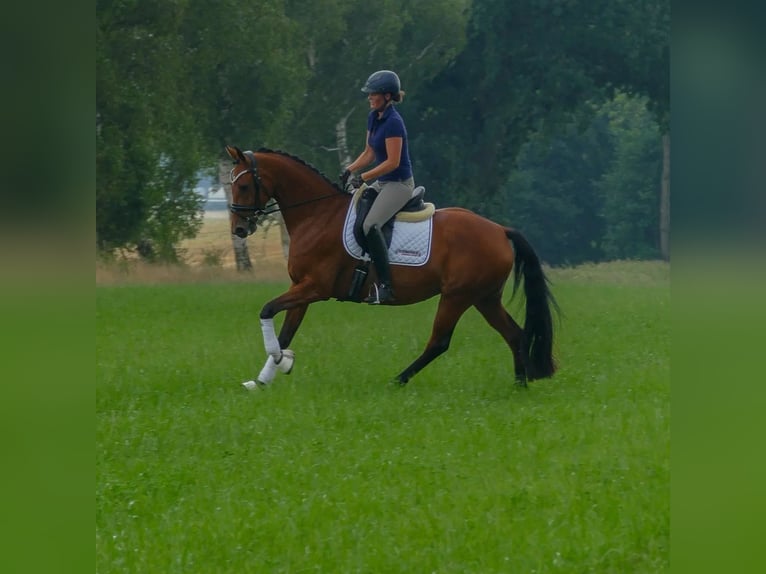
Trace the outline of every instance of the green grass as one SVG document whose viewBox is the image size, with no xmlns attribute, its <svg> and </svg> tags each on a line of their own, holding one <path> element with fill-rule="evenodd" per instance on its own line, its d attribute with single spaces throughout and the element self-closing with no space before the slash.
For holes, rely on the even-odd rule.
<svg viewBox="0 0 766 574">
<path fill-rule="evenodd" d="M 265 359 L 258 318 L 261 305 L 285 286 L 238 283 L 107 287 L 97 289 L 96 555 L 98 572 L 409 572 L 616 572 L 663 572 L 669 562 L 669 299 L 667 273 L 636 285 L 601 274 L 601 280 L 554 272 L 554 291 L 565 313 L 557 341 L 560 370 L 553 379 L 533 382 L 526 391 L 512 385 L 512 356 L 498 335 L 471 309 L 460 322 L 449 350 L 401 389 L 388 382 L 419 354 L 429 335 L 436 299 L 412 307 L 385 309 L 334 302 L 312 305 L 292 346 L 297 362 L 291 376 L 279 375 L 269 389 L 247 393 L 239 382 L 256 377 Z"/>
</svg>

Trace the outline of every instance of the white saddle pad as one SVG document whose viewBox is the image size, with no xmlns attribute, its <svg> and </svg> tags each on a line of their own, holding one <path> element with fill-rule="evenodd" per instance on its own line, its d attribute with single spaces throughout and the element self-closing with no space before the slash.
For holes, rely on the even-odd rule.
<svg viewBox="0 0 766 574">
<path fill-rule="evenodd" d="M 423 266 L 430 257 L 433 217 L 429 217 L 427 220 L 416 222 L 395 221 L 391 244 L 388 252 L 390 263 L 409 266 Z M 363 250 L 356 240 L 353 231 L 356 218 L 356 201 L 351 200 L 343 229 L 343 244 L 346 251 L 353 257 L 357 259 L 363 259 Z"/>
</svg>

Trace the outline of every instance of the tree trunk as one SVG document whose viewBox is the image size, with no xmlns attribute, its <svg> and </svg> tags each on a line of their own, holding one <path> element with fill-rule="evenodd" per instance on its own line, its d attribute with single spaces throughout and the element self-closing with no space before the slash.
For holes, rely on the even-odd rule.
<svg viewBox="0 0 766 574">
<path fill-rule="evenodd" d="M 670 132 L 662 135 L 663 149 L 663 164 L 661 182 L 660 211 L 659 231 L 660 239 L 660 250 L 662 258 L 668 262 L 670 259 L 670 160 Z"/>
<path fill-rule="evenodd" d="M 232 245 L 235 257 L 236 269 L 239 271 L 252 271 L 252 263 L 250 259 L 246 239 L 240 238 L 233 234 L 231 234 Z M 231 190 L 229 180 L 229 175 L 231 167 L 229 161 L 223 160 L 219 164 L 219 183 L 222 185 L 226 195 L 227 203 L 227 208 L 230 207 L 232 201 Z"/>
<path fill-rule="evenodd" d="M 277 211 L 266 217 L 262 222 L 261 228 L 264 232 L 264 237 L 265 239 L 272 227 L 277 227 L 280 233 L 280 241 L 284 258 L 287 262 L 289 255 L 290 237 L 287 231 L 285 223 L 281 211 Z M 266 248 L 264 244 L 264 251 Z"/>
<path fill-rule="evenodd" d="M 288 260 L 289 256 L 290 238 L 285 225 L 284 220 L 280 211 L 279 216 L 279 226 L 280 230 L 283 255 L 286 261 Z"/>
<path fill-rule="evenodd" d="M 355 108 L 352 108 L 348 113 L 337 122 L 336 127 L 336 136 L 337 148 L 341 170 L 343 169 L 353 161 L 348 149 L 347 138 L 347 120 L 353 112 Z"/>
</svg>

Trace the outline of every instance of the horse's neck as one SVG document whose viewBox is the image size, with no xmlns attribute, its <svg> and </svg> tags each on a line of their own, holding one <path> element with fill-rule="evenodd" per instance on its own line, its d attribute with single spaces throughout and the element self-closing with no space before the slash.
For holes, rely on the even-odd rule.
<svg viewBox="0 0 766 574">
<path fill-rule="evenodd" d="M 306 200 L 298 200 L 294 203 L 280 202 L 280 208 L 288 233 L 295 235 L 302 228 L 306 226 L 312 229 L 319 229 L 328 230 L 337 226 L 342 226 L 349 202 L 342 200 L 344 196 L 330 191 L 328 193 Z M 301 201 L 307 201 L 307 203 L 298 203 Z"/>
<path fill-rule="evenodd" d="M 272 166 L 272 177 L 277 190 L 275 195 L 281 211 L 288 233 L 291 233 L 307 220 L 317 220 L 324 221 L 326 225 L 331 225 L 337 219 L 345 218 L 345 211 L 342 206 L 347 205 L 347 201 L 341 201 L 345 196 L 329 184 L 320 176 L 305 166 L 298 164 L 293 166 L 282 160 L 278 165 Z"/>
</svg>

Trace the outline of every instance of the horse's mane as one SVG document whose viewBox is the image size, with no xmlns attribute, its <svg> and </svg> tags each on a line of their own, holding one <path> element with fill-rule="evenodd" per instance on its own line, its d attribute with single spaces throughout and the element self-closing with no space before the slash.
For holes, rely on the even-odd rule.
<svg viewBox="0 0 766 574">
<path fill-rule="evenodd" d="M 317 169 L 316 167 L 308 163 L 304 160 L 290 153 L 280 150 L 274 150 L 266 148 L 260 148 L 256 150 L 259 153 L 271 153 L 287 157 L 310 169 L 325 180 L 330 185 L 339 191 L 342 191 L 339 185 Z"/>
</svg>

